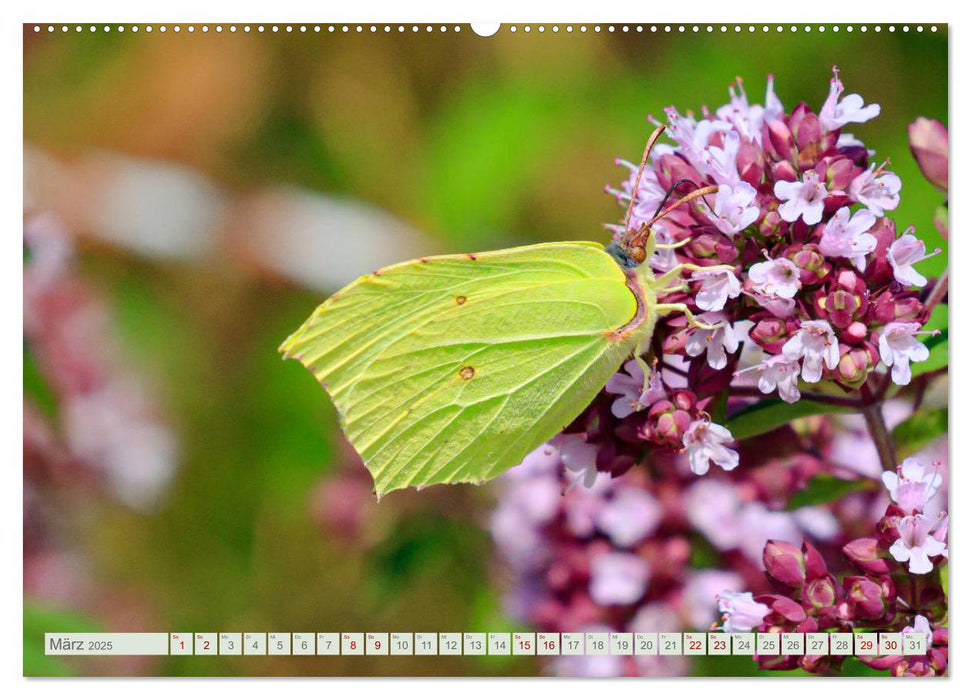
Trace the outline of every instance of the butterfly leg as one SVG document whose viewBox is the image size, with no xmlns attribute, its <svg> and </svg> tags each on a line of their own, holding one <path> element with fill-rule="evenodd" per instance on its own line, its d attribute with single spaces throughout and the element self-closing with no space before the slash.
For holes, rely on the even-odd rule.
<svg viewBox="0 0 971 700">
<path fill-rule="evenodd" d="M 663 289 L 667 287 L 671 281 L 679 277 L 682 270 L 701 271 L 714 271 L 721 270 L 734 272 L 734 267 L 730 265 L 701 266 L 690 263 L 680 263 L 656 279 L 654 285 L 658 289 Z"/>
<path fill-rule="evenodd" d="M 704 323 L 696 317 L 686 304 L 680 303 L 672 303 L 670 304 L 659 304 L 655 307 L 658 314 L 662 316 L 672 313 L 679 312 L 685 315 L 691 325 L 706 330 L 713 330 L 725 324 L 717 324 L 713 325 Z"/>
<path fill-rule="evenodd" d="M 644 378 L 644 386 L 642 390 L 646 389 L 650 377 L 651 369 L 644 357 L 649 350 L 652 336 L 645 336 L 638 340 L 633 357 L 642 371 Z"/>
</svg>

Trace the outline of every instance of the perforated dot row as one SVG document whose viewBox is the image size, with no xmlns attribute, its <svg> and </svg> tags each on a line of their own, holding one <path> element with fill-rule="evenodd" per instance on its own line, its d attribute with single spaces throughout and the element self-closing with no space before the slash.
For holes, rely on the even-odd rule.
<svg viewBox="0 0 971 700">
<path fill-rule="evenodd" d="M 129 32 L 220 33 L 349 33 L 434 33 L 461 32 L 462 28 L 456 25 L 342 25 L 33 25 L 33 33 L 76 32 Z M 938 26 L 933 25 L 686 25 L 509 25 L 499 30 L 511 33 L 551 32 L 556 33 L 592 32 L 651 33 L 749 33 L 848 32 L 911 32 L 938 31 Z"/>
</svg>

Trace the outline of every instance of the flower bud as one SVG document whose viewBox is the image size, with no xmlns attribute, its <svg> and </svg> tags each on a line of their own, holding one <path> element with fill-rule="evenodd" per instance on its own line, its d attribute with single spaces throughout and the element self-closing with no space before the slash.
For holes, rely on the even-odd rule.
<svg viewBox="0 0 971 700">
<path fill-rule="evenodd" d="M 794 138 L 788 126 L 781 120 L 777 119 L 763 124 L 763 143 L 771 156 L 778 161 L 791 161 L 796 147 Z"/>
<path fill-rule="evenodd" d="M 788 120 L 788 125 L 794 138 L 796 145 L 800 152 L 807 151 L 812 147 L 817 146 L 821 135 L 821 130 L 818 118 L 805 103 L 799 103 L 793 110 Z M 811 166 L 818 158 L 818 154 L 810 164 Z M 800 153 L 800 160 L 804 155 Z"/>
<path fill-rule="evenodd" d="M 894 588 L 889 578 L 885 576 L 885 581 L 878 583 L 865 576 L 846 576 L 843 581 L 843 585 L 846 596 L 853 604 L 857 619 L 874 620 L 882 618 L 888 612 L 889 604 L 894 594 Z"/>
<path fill-rule="evenodd" d="M 789 338 L 789 330 L 785 320 L 773 316 L 769 316 L 759 320 L 749 331 L 750 338 L 769 353 L 774 354 L 779 354 L 784 344 Z"/>
<path fill-rule="evenodd" d="M 878 575 L 889 573 L 889 562 L 881 557 L 881 552 L 878 542 L 875 538 L 860 538 L 847 543 L 842 549 L 843 553 L 857 566 L 867 573 Z"/>
<path fill-rule="evenodd" d="M 895 504 L 890 504 L 885 512 L 884 516 L 877 522 L 876 527 L 877 540 L 881 547 L 885 548 L 889 548 L 900 536 L 898 529 L 898 524 L 901 518 L 907 515 L 905 511 Z"/>
<path fill-rule="evenodd" d="M 840 330 L 838 334 L 841 340 L 850 345 L 856 345 L 863 341 L 869 333 L 868 327 L 862 322 L 857 321 L 850 324 L 845 328 Z"/>
<path fill-rule="evenodd" d="M 923 117 L 919 117 L 916 121 L 908 126 L 908 131 L 911 150 L 925 178 L 935 186 L 944 191 L 948 192 L 948 130 L 941 122 Z"/>
<path fill-rule="evenodd" d="M 879 357 L 875 348 L 866 342 L 863 346 L 850 348 L 842 354 L 836 371 L 839 382 L 845 386 L 859 388 L 879 361 Z"/>
<path fill-rule="evenodd" d="M 855 164 L 851 159 L 844 157 L 835 157 L 828 161 L 826 174 L 827 190 L 839 190 L 843 191 L 847 190 L 853 179 L 862 172 L 862 169 Z"/>
<path fill-rule="evenodd" d="M 799 268 L 800 282 L 805 286 L 817 284 L 823 281 L 833 268 L 826 260 L 815 245 L 792 245 L 785 255 Z"/>
<path fill-rule="evenodd" d="M 763 550 L 763 562 L 764 568 L 769 577 L 781 584 L 796 588 L 800 587 L 805 579 L 806 572 L 803 552 L 793 544 L 785 541 L 777 540 L 767 540 Z"/>
<path fill-rule="evenodd" d="M 812 606 L 817 609 L 827 608 L 836 604 L 838 597 L 838 593 L 835 579 L 829 575 L 808 580 L 803 588 L 802 595 L 802 599 L 804 603 Z"/>
<path fill-rule="evenodd" d="M 776 627 L 791 630 L 806 619 L 807 615 L 802 605 L 787 596 L 772 594 L 767 594 L 754 597 L 757 602 L 768 606 L 770 611 L 765 617 L 765 623 L 762 627 L 769 628 Z"/>
</svg>

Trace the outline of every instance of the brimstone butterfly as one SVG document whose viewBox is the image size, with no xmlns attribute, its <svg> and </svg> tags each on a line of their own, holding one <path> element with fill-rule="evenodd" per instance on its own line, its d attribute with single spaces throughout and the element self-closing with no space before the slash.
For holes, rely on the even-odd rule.
<svg viewBox="0 0 971 700">
<path fill-rule="evenodd" d="M 658 315 L 680 310 L 694 320 L 684 304 L 659 304 L 657 298 L 686 266 L 679 266 L 656 279 L 647 263 L 655 244 L 650 225 L 677 207 L 715 190 L 708 186 L 688 194 L 635 230 L 628 229 L 633 197 L 625 222 L 628 234 L 608 248 L 593 242 L 548 243 L 483 253 L 432 257 L 396 264 L 360 278 L 328 298 L 280 348 L 286 357 L 298 358 L 324 386 L 336 404 L 342 428 L 374 478 L 377 496 L 403 487 L 489 480 L 511 467 L 575 419 L 632 353 L 639 359 L 649 344 Z M 637 180 L 663 127 L 659 127 L 649 139 Z"/>
</svg>

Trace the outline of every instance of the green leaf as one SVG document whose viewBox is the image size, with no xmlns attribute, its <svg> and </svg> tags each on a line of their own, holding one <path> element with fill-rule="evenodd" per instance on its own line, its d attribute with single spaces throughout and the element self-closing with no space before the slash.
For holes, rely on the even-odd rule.
<svg viewBox="0 0 971 700">
<path fill-rule="evenodd" d="M 834 502 L 851 493 L 873 489 L 876 483 L 871 480 L 842 480 L 828 474 L 818 474 L 810 479 L 805 489 L 793 495 L 786 506 L 786 510 L 793 510 L 804 507 Z"/>
<path fill-rule="evenodd" d="M 749 406 L 734 414 L 728 421 L 726 426 L 735 438 L 741 440 L 768 432 L 799 418 L 816 415 L 853 412 L 851 408 L 807 400 L 801 400 L 794 403 L 787 403 L 778 398 L 770 398 Z"/>
<path fill-rule="evenodd" d="M 896 449 L 898 458 L 902 459 L 915 453 L 922 447 L 937 437 L 948 432 L 948 410 L 927 408 L 916 412 L 893 429 L 892 436 Z"/>
</svg>

